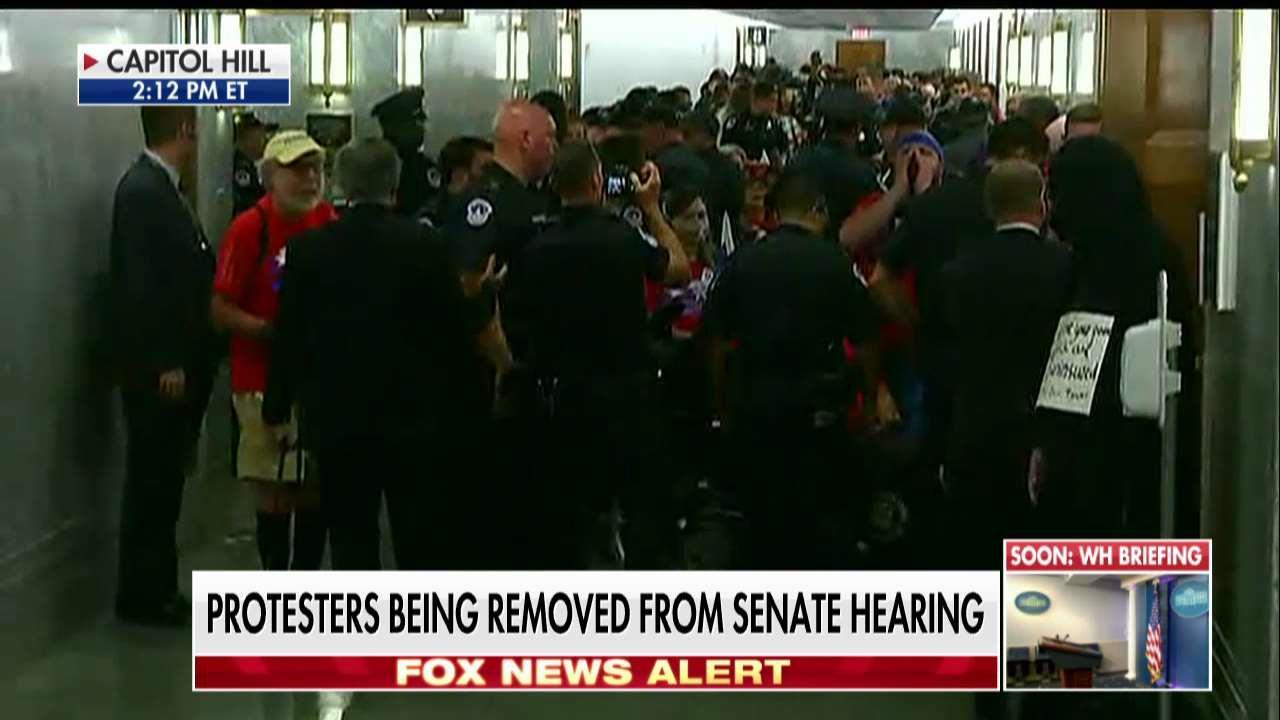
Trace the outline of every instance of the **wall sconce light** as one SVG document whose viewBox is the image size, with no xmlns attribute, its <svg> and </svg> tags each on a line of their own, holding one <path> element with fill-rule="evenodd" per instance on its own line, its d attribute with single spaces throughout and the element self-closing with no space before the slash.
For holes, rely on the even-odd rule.
<svg viewBox="0 0 1280 720">
<path fill-rule="evenodd" d="M 0 74 L 5 74 L 13 72 L 13 67 L 10 46 L 10 36 L 8 27 L 4 26 L 0 26 Z"/>
<path fill-rule="evenodd" d="M 1233 185 L 1238 192 L 1243 191 L 1248 185 L 1248 171 L 1256 160 L 1273 160 L 1275 150 L 1275 118 L 1273 111 L 1276 100 L 1277 11 L 1270 9 L 1236 9 L 1235 16 L 1233 86 L 1233 116 L 1230 154 L 1232 167 L 1235 173 Z"/>
<path fill-rule="evenodd" d="M 1055 95 L 1068 95 L 1068 76 L 1070 49 L 1069 42 L 1070 31 L 1065 27 L 1061 29 L 1055 28 L 1052 41 L 1053 51 L 1053 64 L 1051 76 L 1051 92 Z"/>
<path fill-rule="evenodd" d="M 401 26 L 401 48 L 400 83 L 404 86 L 421 86 L 423 82 L 424 70 L 423 53 L 425 30 L 421 25 Z"/>
<path fill-rule="evenodd" d="M 523 11 L 513 11 L 508 13 L 507 22 L 495 34 L 495 79 L 502 81 L 513 80 L 513 90 L 518 96 L 522 90 L 522 84 L 529 80 L 529 54 L 530 48 L 528 31 L 523 16 Z"/>
<path fill-rule="evenodd" d="M 229 45 L 239 45 L 244 43 L 245 33 L 245 16 L 244 11 L 215 11 L 216 32 L 215 43 Z"/>
<path fill-rule="evenodd" d="M 1019 39 L 1019 64 L 1018 85 L 1023 88 L 1033 87 L 1035 79 L 1033 63 L 1034 39 L 1029 30 L 1024 30 L 1022 35 Z"/>
<path fill-rule="evenodd" d="M 314 88 L 319 88 L 324 95 L 326 108 L 334 91 L 348 89 L 350 73 L 350 18 L 348 14 L 326 11 L 311 18 L 310 40 L 309 84 Z"/>
<path fill-rule="evenodd" d="M 573 70 L 574 60 L 574 34 L 570 31 L 561 31 L 560 36 L 559 61 L 559 74 L 561 79 L 572 79 L 574 74 Z"/>
<path fill-rule="evenodd" d="M 1075 94 L 1092 96 L 1095 91 L 1095 30 L 1084 30 L 1080 36 L 1080 44 L 1076 54 Z"/>
</svg>

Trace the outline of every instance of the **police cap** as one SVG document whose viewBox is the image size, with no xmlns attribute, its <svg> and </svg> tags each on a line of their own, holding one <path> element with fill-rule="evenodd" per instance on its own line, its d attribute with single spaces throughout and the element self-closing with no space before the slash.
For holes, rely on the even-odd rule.
<svg viewBox="0 0 1280 720">
<path fill-rule="evenodd" d="M 264 123 L 252 112 L 247 112 L 236 115 L 234 122 L 237 131 L 244 131 L 256 128 L 265 128 Z"/>
<path fill-rule="evenodd" d="M 426 115 L 423 105 L 425 90 L 421 87 L 408 87 L 384 99 L 372 107 L 371 114 L 382 123 L 410 120 L 426 120 Z"/>
<path fill-rule="evenodd" d="M 908 96 L 895 96 L 884 108 L 880 118 L 880 125 L 885 126 L 915 126 L 926 127 L 928 123 L 928 118 L 922 103 L 914 97 Z"/>
<path fill-rule="evenodd" d="M 668 128 L 674 128 L 679 126 L 682 114 L 674 102 L 670 102 L 663 99 L 658 99 L 648 105 L 641 113 L 641 118 L 645 124 L 658 125 Z"/>
<path fill-rule="evenodd" d="M 868 97 L 849 88 L 836 86 L 828 88 L 818 97 L 815 108 L 818 114 L 828 121 L 852 125 L 864 125 L 875 116 L 875 104 Z"/>
<path fill-rule="evenodd" d="M 971 96 L 963 99 L 958 105 L 956 114 L 958 118 L 964 125 L 981 124 L 987 120 L 990 112 L 990 108 L 988 104 L 979 98 Z"/>
<path fill-rule="evenodd" d="M 681 125 L 685 132 L 700 131 L 705 133 L 712 138 L 718 137 L 720 133 L 720 122 L 715 113 L 705 110 L 685 114 L 682 120 Z"/>
</svg>

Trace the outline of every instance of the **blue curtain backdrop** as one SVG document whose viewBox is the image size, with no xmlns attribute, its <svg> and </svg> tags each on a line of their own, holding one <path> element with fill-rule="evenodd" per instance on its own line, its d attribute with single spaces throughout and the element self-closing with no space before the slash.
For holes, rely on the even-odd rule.
<svg viewBox="0 0 1280 720">
<path fill-rule="evenodd" d="M 1167 664 L 1169 682 L 1180 688 L 1209 688 L 1210 657 L 1209 648 L 1210 624 L 1210 613 L 1206 612 L 1190 618 L 1183 617 L 1171 609 L 1170 603 L 1174 592 L 1184 585 L 1197 584 L 1207 585 L 1208 576 L 1199 575 L 1178 577 L 1169 584 L 1169 593 L 1163 597 L 1168 619 L 1169 659 Z"/>
<path fill-rule="evenodd" d="M 1160 579 L 1159 602 L 1159 615 L 1164 646 L 1164 681 L 1181 688 L 1209 688 L 1209 654 L 1210 612 L 1191 618 L 1184 618 L 1170 611 L 1170 596 L 1181 583 L 1209 581 L 1206 575 L 1190 576 L 1167 576 Z M 1137 639 L 1136 680 L 1137 687 L 1151 687 L 1151 679 L 1146 660 L 1146 637 L 1152 602 L 1157 602 L 1156 589 L 1146 581 L 1135 605 Z"/>
</svg>

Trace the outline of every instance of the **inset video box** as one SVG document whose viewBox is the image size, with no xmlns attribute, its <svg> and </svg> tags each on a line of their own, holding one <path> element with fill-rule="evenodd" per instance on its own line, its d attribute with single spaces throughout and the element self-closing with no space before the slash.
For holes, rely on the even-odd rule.
<svg viewBox="0 0 1280 720">
<path fill-rule="evenodd" d="M 153 44 L 77 44 L 77 98 L 79 106 L 159 105 L 251 106 L 289 106 L 291 98 L 291 47 L 285 44 L 244 45 Z"/>
<path fill-rule="evenodd" d="M 995 691 L 999 689 L 1000 579 L 996 572 L 332 572 L 193 572 L 193 690 L 202 691 L 427 691 L 576 690 L 599 691 Z"/>
<path fill-rule="evenodd" d="M 1002 688 L 1012 691 L 1059 690 L 1123 691 L 1212 691 L 1212 544 L 1210 540 L 1006 540 L 1004 546 L 1003 603 L 1004 631 Z"/>
</svg>

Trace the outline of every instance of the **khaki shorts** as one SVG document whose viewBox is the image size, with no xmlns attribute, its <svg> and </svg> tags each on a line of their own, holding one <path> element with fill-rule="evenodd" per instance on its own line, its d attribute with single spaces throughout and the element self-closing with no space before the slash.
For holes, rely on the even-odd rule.
<svg viewBox="0 0 1280 720">
<path fill-rule="evenodd" d="M 291 484 L 299 481 L 298 452 L 291 448 L 284 457 L 283 473 L 279 472 L 282 451 L 264 422 L 262 416 L 263 394 L 259 392 L 233 394 L 232 399 L 241 430 L 237 454 L 239 478 L 271 482 L 280 481 Z M 302 454 L 305 467 L 304 472 L 309 473 L 313 467 L 310 455 L 305 450 Z M 289 425 L 291 434 L 296 436 L 297 430 L 296 410 L 291 413 Z"/>
</svg>

